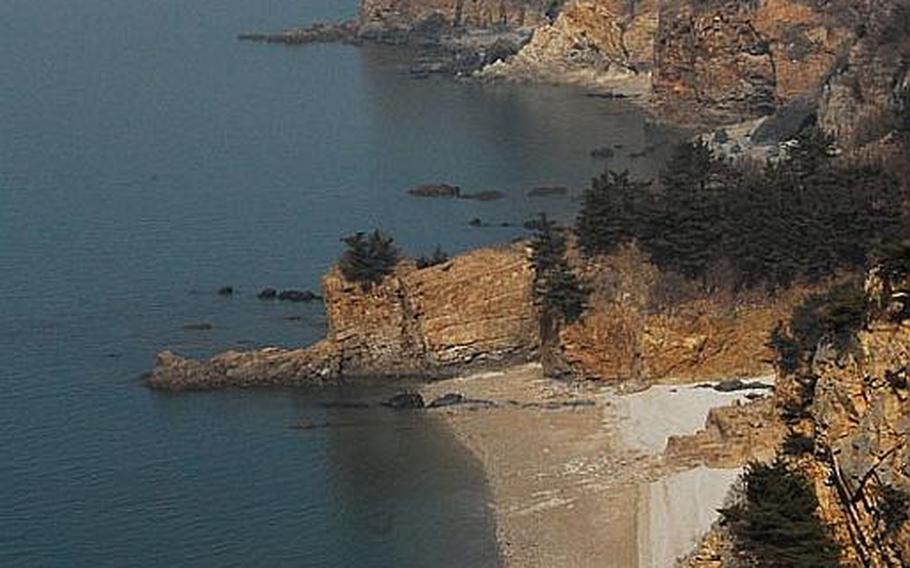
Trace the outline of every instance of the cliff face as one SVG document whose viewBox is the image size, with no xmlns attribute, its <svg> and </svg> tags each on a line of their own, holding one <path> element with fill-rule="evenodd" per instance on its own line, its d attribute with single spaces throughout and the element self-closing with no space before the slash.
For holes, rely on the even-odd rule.
<svg viewBox="0 0 910 568">
<path fill-rule="evenodd" d="M 838 349 L 823 341 L 817 348 L 811 360 L 795 373 L 779 379 L 778 400 L 781 411 L 806 405 L 806 388 L 811 392 L 809 403 L 803 412 L 789 418 L 788 427 L 792 434 L 812 438 L 815 444 L 814 451 L 795 457 L 794 462 L 813 482 L 820 504 L 820 516 L 833 530 L 844 551 L 844 564 L 851 566 L 905 566 L 910 564 L 910 526 L 905 522 L 889 523 L 885 513 L 888 508 L 888 492 L 894 490 L 904 493 L 910 491 L 910 389 L 910 320 L 896 321 L 878 317 L 857 334 L 853 344 Z M 874 274 L 866 284 L 872 298 L 881 298 L 880 280 Z M 899 507 L 906 514 L 907 502 Z"/>
<path fill-rule="evenodd" d="M 441 375 L 472 368 L 482 368 L 526 361 L 535 356 L 538 345 L 538 319 L 532 296 L 532 269 L 526 248 L 521 244 L 504 248 L 478 250 L 426 269 L 417 269 L 412 262 L 405 262 L 381 284 L 364 291 L 358 284 L 345 281 L 336 269 L 323 278 L 323 288 L 330 329 L 325 340 L 307 348 L 290 350 L 272 349 L 221 354 L 206 361 L 198 361 L 163 352 L 148 379 L 149 386 L 174 390 L 281 384 L 305 384 L 361 375 Z"/>
<path fill-rule="evenodd" d="M 474 28 L 487 29 L 497 27 L 528 27 L 540 24 L 545 18 L 545 13 L 549 5 L 548 0 L 362 0 L 359 18 L 361 33 L 367 36 L 406 32 L 425 26 L 436 26 L 441 25 L 451 28 Z"/>
<path fill-rule="evenodd" d="M 485 77 L 504 77 L 555 82 L 596 82 L 602 78 L 631 78 L 649 69 L 653 59 L 653 37 L 657 26 L 658 0 L 572 0 L 565 5 L 554 22 L 537 28 L 530 42 L 512 59 L 495 65 L 484 71 Z"/>
<path fill-rule="evenodd" d="M 893 0 L 873 1 L 862 30 L 864 34 L 849 50 L 843 64 L 838 67 L 823 91 L 820 102 L 819 119 L 821 126 L 838 139 L 853 146 L 868 144 L 889 135 L 894 130 L 907 132 L 910 96 L 910 5 Z"/>
<path fill-rule="evenodd" d="M 440 369 L 490 363 L 528 360 L 537 350 L 538 319 L 532 296 L 532 270 L 527 251 L 522 244 L 502 249 L 483 249 L 459 256 L 443 264 L 420 270 L 405 265 L 366 294 L 355 284 L 346 282 L 336 270 L 323 279 L 329 323 L 329 337 L 340 354 L 343 374 L 386 374 L 433 373 Z"/>
<path fill-rule="evenodd" d="M 575 324 L 563 328 L 560 333 L 559 350 L 562 358 L 575 375 L 612 380 L 634 379 L 643 381 L 709 379 L 766 375 L 774 372 L 769 363 L 771 354 L 766 344 L 768 335 L 778 321 L 786 318 L 792 308 L 805 295 L 805 291 L 796 289 L 773 298 L 732 298 L 694 294 L 689 297 L 673 298 L 686 285 L 681 282 L 671 282 L 632 247 L 601 261 L 587 279 L 594 287 L 591 304 L 583 317 Z"/>
<path fill-rule="evenodd" d="M 844 21 L 843 14 L 828 3 L 793 0 L 769 0 L 761 2 L 716 1 L 705 2 L 693 1 L 665 4 L 660 14 L 660 25 L 656 34 L 654 88 L 656 100 L 669 112 L 696 112 L 711 121 L 726 122 L 770 114 L 780 105 L 800 96 L 813 96 L 834 69 L 839 54 L 845 50 L 853 38 L 850 21 Z"/>
</svg>

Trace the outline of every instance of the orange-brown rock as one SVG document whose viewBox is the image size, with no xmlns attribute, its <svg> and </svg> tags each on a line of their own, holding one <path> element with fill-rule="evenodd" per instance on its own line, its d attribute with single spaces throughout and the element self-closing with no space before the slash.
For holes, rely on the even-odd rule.
<svg viewBox="0 0 910 568">
<path fill-rule="evenodd" d="M 543 22 L 548 5 L 549 0 L 361 0 L 359 17 L 361 32 L 366 35 L 379 35 L 398 32 L 407 32 L 429 22 L 438 22 L 452 28 L 460 27 L 473 28 L 518 27 L 534 26 Z"/>
<path fill-rule="evenodd" d="M 685 436 L 673 436 L 668 439 L 666 453 L 671 459 L 687 463 L 700 464 L 721 468 L 740 467 L 752 460 L 769 460 L 775 455 L 786 433 L 786 428 L 778 419 L 777 409 L 771 398 L 765 398 L 757 401 L 712 409 L 709 413 L 704 429 L 693 435 Z"/>
<path fill-rule="evenodd" d="M 634 248 L 628 248 L 618 254 L 600 260 L 594 272 L 586 277 L 595 287 L 590 307 L 580 321 L 561 330 L 559 347 L 563 358 L 576 375 L 611 380 L 665 381 L 758 376 L 772 373 L 771 354 L 766 344 L 770 332 L 779 321 L 785 319 L 807 292 L 799 287 L 770 298 L 762 295 L 736 297 L 695 293 L 682 298 L 662 298 L 668 290 L 686 287 L 684 282 L 671 283 Z"/>
<path fill-rule="evenodd" d="M 261 385 L 315 383 L 362 375 L 412 375 L 435 376 L 473 368 L 484 368 L 526 361 L 537 355 L 539 323 L 532 295 L 532 270 L 526 245 L 519 245 L 477 250 L 432 267 L 418 270 L 413 262 L 405 261 L 380 284 L 367 289 L 345 280 L 336 268 L 322 279 L 329 329 L 325 340 L 307 348 L 289 350 L 277 349 L 224 353 L 203 362 L 163 352 L 147 381 L 151 387 L 176 390 Z"/>
<path fill-rule="evenodd" d="M 486 71 L 485 76 L 500 76 L 557 82 L 574 82 L 595 83 L 601 78 L 613 78 L 624 75 L 634 75 L 651 67 L 653 56 L 653 39 L 657 24 L 657 0 L 634 1 L 630 0 L 573 0 L 566 3 L 555 20 L 536 29 L 531 40 L 515 57 Z"/>
<path fill-rule="evenodd" d="M 815 450 L 794 456 L 793 461 L 812 482 L 820 504 L 819 514 L 842 546 L 842 564 L 846 566 L 910 566 L 910 526 L 905 522 L 889 530 L 882 516 L 885 492 L 890 489 L 910 494 L 910 389 L 910 320 L 897 321 L 887 312 L 877 315 L 856 335 L 854 341 L 836 347 L 824 337 L 795 373 L 779 376 L 776 395 L 778 410 L 786 419 L 790 434 L 813 438 Z M 891 295 L 892 288 L 874 270 L 867 280 L 867 293 L 875 306 L 886 307 L 905 302 L 906 298 Z M 899 287 L 906 289 L 910 282 L 902 282 Z"/>
</svg>

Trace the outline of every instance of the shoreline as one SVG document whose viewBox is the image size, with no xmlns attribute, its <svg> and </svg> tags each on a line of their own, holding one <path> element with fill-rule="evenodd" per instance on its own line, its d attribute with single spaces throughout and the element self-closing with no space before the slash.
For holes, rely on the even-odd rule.
<svg viewBox="0 0 910 568">
<path fill-rule="evenodd" d="M 587 382 L 566 383 L 545 378 L 538 364 L 526 364 L 503 371 L 440 380 L 420 387 L 421 394 L 428 399 L 456 392 L 471 398 L 501 402 L 498 406 L 466 404 L 432 409 L 483 467 L 492 501 L 488 504 L 494 524 L 501 562 L 503 567 L 614 566 L 665 567 L 668 560 L 689 554 L 709 527 L 740 470 L 735 467 L 715 467 L 656 450 L 659 437 L 693 435 L 703 426 L 710 409 L 744 399 L 745 393 L 723 393 L 691 385 L 662 385 L 631 395 L 619 395 L 608 385 Z M 675 402 L 688 411 L 682 425 L 660 421 L 643 433 L 644 444 L 630 443 L 632 429 L 643 430 L 642 423 L 630 420 L 629 412 L 650 408 L 656 417 Z"/>
</svg>

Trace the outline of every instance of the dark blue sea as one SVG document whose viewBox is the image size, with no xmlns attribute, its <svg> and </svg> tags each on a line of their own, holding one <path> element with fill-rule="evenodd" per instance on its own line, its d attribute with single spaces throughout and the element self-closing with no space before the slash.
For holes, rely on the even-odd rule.
<svg viewBox="0 0 910 568">
<path fill-rule="evenodd" d="M 148 391 L 139 379 L 163 348 L 201 357 L 231 348 L 303 345 L 323 336 L 326 321 L 320 306 L 258 301 L 255 293 L 262 287 L 317 289 L 319 278 L 341 251 L 341 235 L 381 227 L 409 254 L 427 254 L 438 244 L 451 253 L 520 236 L 522 229 L 470 227 L 469 220 L 519 223 L 539 210 L 569 221 L 578 203 L 570 199 L 531 199 L 525 193 L 533 186 L 564 185 L 580 190 L 604 165 L 588 155 L 597 146 L 623 144 L 613 164 L 652 174 L 661 152 L 635 160 L 627 154 L 661 142 L 663 136 L 626 102 L 587 97 L 582 90 L 540 86 L 486 86 L 443 78 L 415 80 L 407 73 L 408 55 L 392 48 L 323 45 L 292 47 L 239 43 L 236 33 L 353 17 L 356 0 L 1 0 L 0 5 L 0 567 L 259 566 L 335 567 L 496 566 L 497 556 L 485 482 L 479 466 L 433 417 L 387 411 L 325 408 L 325 401 L 382 399 L 394 386 L 360 385 L 329 389 L 231 391 L 174 395 Z M 466 191 L 498 190 L 507 194 L 501 201 L 419 200 L 404 194 L 415 183 L 456 183 Z M 287 426 L 303 420 L 332 426 L 300 431 Z M 237 290 L 231 298 L 214 293 L 228 284 Z M 185 326 L 208 323 L 212 330 L 185 330 Z"/>
</svg>

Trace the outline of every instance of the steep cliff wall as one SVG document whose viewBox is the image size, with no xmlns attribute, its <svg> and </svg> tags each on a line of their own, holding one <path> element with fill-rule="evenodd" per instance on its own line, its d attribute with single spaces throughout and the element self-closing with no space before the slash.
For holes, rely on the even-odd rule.
<svg viewBox="0 0 910 568">
<path fill-rule="evenodd" d="M 658 0 L 572 0 L 565 5 L 554 22 L 539 27 L 528 44 L 513 59 L 493 65 L 483 72 L 483 76 L 490 78 L 498 77 L 553 82 L 595 83 L 603 79 L 632 81 L 639 76 L 647 80 L 647 72 L 653 60 L 653 37 L 657 27 Z"/>
<path fill-rule="evenodd" d="M 806 437 L 814 441 L 814 449 L 794 457 L 793 461 L 813 482 L 820 504 L 821 517 L 833 530 L 844 551 L 844 564 L 850 566 L 910 566 L 910 527 L 905 521 L 909 501 L 895 502 L 890 497 L 896 493 L 910 496 L 910 398 L 910 319 L 876 317 L 856 334 L 854 342 L 837 347 L 823 339 L 810 359 L 793 374 L 782 376 L 778 382 L 778 408 L 785 416 L 791 435 Z M 874 275 L 866 283 L 874 303 L 882 299 L 881 279 Z M 889 511 L 901 513 L 889 518 Z"/>
<path fill-rule="evenodd" d="M 852 21 L 844 21 L 843 12 L 835 10 L 832 4 L 793 0 L 768 0 L 760 2 L 727 1 L 666 3 L 660 13 L 660 23 L 655 40 L 655 71 L 653 82 L 657 102 L 671 115 L 681 112 L 695 112 L 711 121 L 726 122 L 770 114 L 778 106 L 799 96 L 814 95 L 834 69 L 838 58 L 853 40 Z"/>
<path fill-rule="evenodd" d="M 532 268 L 524 244 L 499 248 L 477 250 L 433 267 L 418 270 L 411 261 L 402 262 L 394 273 L 368 290 L 344 280 L 336 269 L 322 279 L 329 326 L 328 338 L 310 347 L 292 350 L 272 349 L 244 352 L 227 352 L 206 361 L 198 361 L 163 352 L 147 382 L 152 388 L 179 389 L 311 383 L 361 375 L 414 375 L 431 376 L 526 361 L 534 357 L 538 347 L 538 319 L 532 296 Z"/>
<path fill-rule="evenodd" d="M 563 359 L 576 375 L 612 380 L 664 381 L 758 376 L 772 373 L 767 337 L 777 322 L 786 318 L 807 292 L 799 287 L 771 298 L 763 295 L 732 297 L 719 294 L 684 293 L 687 283 L 680 281 L 670 281 L 633 248 L 627 248 L 616 255 L 600 260 L 586 278 L 594 290 L 590 307 L 579 322 L 561 329 L 559 349 Z"/>
<path fill-rule="evenodd" d="M 342 361 L 342 371 L 346 374 L 371 374 L 432 373 L 441 368 L 523 360 L 532 356 L 537 349 L 538 319 L 532 296 L 532 268 L 524 244 L 496 249 L 481 249 L 455 258 L 443 264 L 419 270 L 412 265 L 404 265 L 380 285 L 365 293 L 355 284 L 347 282 L 335 270 L 323 279 L 329 323 L 329 339 L 334 343 Z"/>
<path fill-rule="evenodd" d="M 669 2 L 654 0 L 568 0 L 553 23 L 544 23 L 515 57 L 487 68 L 481 75 L 485 77 L 612 85 L 617 92 L 652 92 L 655 105 L 665 115 L 682 122 L 727 123 L 769 114 L 781 105 L 799 97 L 815 95 L 841 63 L 856 38 L 855 30 L 870 12 L 864 0 L 813 1 L 809 0 L 765 0 L 744 2 L 737 0 L 684 0 Z"/>
<path fill-rule="evenodd" d="M 444 25 L 451 28 L 461 27 L 487 29 L 497 27 L 529 27 L 539 25 L 545 18 L 545 14 L 550 2 L 546 0 L 362 0 L 359 19 L 362 34 L 368 36 L 410 31 L 425 25 Z"/>
</svg>

